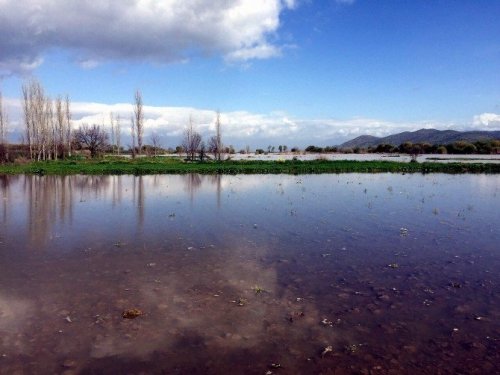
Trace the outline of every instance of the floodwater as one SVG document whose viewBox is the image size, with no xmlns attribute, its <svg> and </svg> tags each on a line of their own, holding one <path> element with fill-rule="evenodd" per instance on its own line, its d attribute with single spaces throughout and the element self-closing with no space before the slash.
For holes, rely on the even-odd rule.
<svg viewBox="0 0 500 375">
<path fill-rule="evenodd" d="M 104 373 L 229 374 L 488 374 L 499 373 L 500 353 L 500 226 L 500 175 L 327 174 L 322 175 L 168 176 L 0 176 L 0 374 L 100 374 Z M 136 319 L 123 318 L 123 313 L 136 308 Z"/>
<path fill-rule="evenodd" d="M 295 158 L 299 160 L 314 160 L 318 159 L 339 161 L 340 160 L 369 161 L 386 161 L 407 162 L 411 162 L 411 156 L 407 154 L 362 153 L 358 154 L 353 153 L 349 154 L 339 153 L 286 153 L 256 154 L 252 153 L 250 154 L 238 154 L 230 155 L 231 159 L 236 160 L 291 160 Z M 500 163 L 500 155 L 496 154 L 487 155 L 481 154 L 473 154 L 467 155 L 451 154 L 447 155 L 443 154 L 420 154 L 417 159 L 420 162 L 457 163 L 455 162 L 466 163 L 491 163 L 496 164 Z"/>
</svg>

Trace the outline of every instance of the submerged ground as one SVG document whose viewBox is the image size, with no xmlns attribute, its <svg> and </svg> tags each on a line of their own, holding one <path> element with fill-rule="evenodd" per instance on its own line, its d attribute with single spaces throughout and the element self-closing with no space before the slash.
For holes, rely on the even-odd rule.
<svg viewBox="0 0 500 375">
<path fill-rule="evenodd" d="M 2 373 L 151 373 L 210 374 L 233 373 L 263 374 L 366 373 L 416 374 L 495 373 L 500 359 L 500 297 L 498 292 L 500 264 L 498 218 L 500 210 L 500 175 L 393 174 L 266 175 L 48 176 L 28 175 L 3 176 L 0 180 L 0 366 Z M 135 308 L 142 313 L 134 319 L 123 318 L 123 312 Z"/>
</svg>

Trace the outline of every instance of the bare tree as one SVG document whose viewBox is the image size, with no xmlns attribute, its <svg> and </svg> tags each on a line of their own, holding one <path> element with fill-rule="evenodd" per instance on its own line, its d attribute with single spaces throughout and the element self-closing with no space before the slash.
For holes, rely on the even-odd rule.
<svg viewBox="0 0 500 375">
<path fill-rule="evenodd" d="M 69 124 L 67 118 L 66 101 L 63 108 L 63 101 L 60 95 L 55 99 L 55 109 L 56 111 L 54 125 L 55 123 L 55 127 L 54 158 L 57 159 L 59 155 L 64 159 L 65 150 L 71 141 L 70 139 L 68 143 L 67 137 L 70 137 L 70 132 L 68 132 Z"/>
<path fill-rule="evenodd" d="M 70 124 L 71 116 L 69 108 L 69 99 L 67 96 L 63 108 L 62 98 L 58 97 L 54 102 L 46 95 L 43 88 L 39 82 L 34 79 L 22 85 L 22 96 L 25 130 L 24 139 L 28 144 L 30 158 L 40 160 L 57 159 L 59 156 L 64 157 L 64 151 L 65 143 L 67 142 L 69 156 L 71 151 L 71 133 Z"/>
<path fill-rule="evenodd" d="M 68 156 L 71 157 L 72 151 L 72 136 L 71 119 L 70 104 L 70 100 L 68 95 L 66 95 L 64 109 L 66 121 L 66 137 L 65 139 L 67 143 Z"/>
<path fill-rule="evenodd" d="M 1 145 L 5 145 L 6 141 L 6 136 L 8 124 L 8 118 L 5 112 L 3 105 L 3 99 L 1 91 L 0 93 L 0 143 Z"/>
<path fill-rule="evenodd" d="M 121 130 L 120 117 L 121 116 L 117 115 L 115 125 L 115 137 L 117 149 L 117 155 L 120 155 L 121 149 Z"/>
<path fill-rule="evenodd" d="M 8 119 L 3 107 L 3 103 L 2 94 L 0 91 L 0 162 L 3 162 L 8 160 L 8 148 L 6 139 L 6 135 L 8 123 Z"/>
<path fill-rule="evenodd" d="M 115 153 L 115 121 L 113 112 L 110 112 L 110 139 L 111 143 L 112 153 Z"/>
<path fill-rule="evenodd" d="M 134 116 L 136 132 L 138 149 L 138 154 L 140 155 L 142 151 L 144 124 L 143 101 L 141 92 L 137 89 L 135 96 Z"/>
<path fill-rule="evenodd" d="M 132 154 L 132 158 L 135 158 L 136 154 L 136 136 L 135 129 L 136 131 L 135 120 L 133 116 L 131 118 L 131 138 L 132 144 L 131 148 Z"/>
<path fill-rule="evenodd" d="M 87 124 L 83 124 L 74 134 L 74 139 L 77 144 L 82 148 L 87 148 L 90 152 L 92 158 L 96 157 L 99 153 L 104 151 L 108 144 L 108 135 L 105 130 L 98 125 L 95 124 L 89 127 Z"/>
<path fill-rule="evenodd" d="M 221 135 L 221 126 L 220 115 L 220 111 L 216 111 L 216 120 L 215 124 L 216 132 L 216 157 L 219 162 L 221 159 L 221 154 L 223 150 L 222 140 Z"/>
<path fill-rule="evenodd" d="M 208 152 L 212 154 L 213 154 L 214 159 L 218 160 L 217 159 L 217 157 L 220 153 L 220 151 L 218 148 L 218 143 L 217 136 L 213 136 L 209 139 L 208 146 Z"/>
<path fill-rule="evenodd" d="M 194 160 L 197 152 L 202 141 L 202 137 L 200 133 L 196 132 L 193 127 L 193 121 L 191 116 L 190 116 L 188 128 L 185 130 L 184 135 L 182 142 L 182 146 L 187 155 L 187 159 Z"/>
<path fill-rule="evenodd" d="M 206 146 L 204 141 L 202 139 L 198 148 L 198 150 L 199 160 L 203 162 L 206 156 Z"/>
<path fill-rule="evenodd" d="M 158 134 L 155 132 L 153 132 L 150 137 L 151 142 L 153 149 L 154 155 L 156 158 L 158 150 L 161 146 L 160 142 L 160 138 Z"/>
</svg>

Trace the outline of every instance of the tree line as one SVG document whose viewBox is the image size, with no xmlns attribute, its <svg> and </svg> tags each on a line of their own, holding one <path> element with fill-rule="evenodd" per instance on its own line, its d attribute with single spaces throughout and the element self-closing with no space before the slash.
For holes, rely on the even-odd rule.
<svg viewBox="0 0 500 375">
<path fill-rule="evenodd" d="M 320 147 L 312 145 L 305 148 L 305 152 L 324 153 L 401 153 L 413 155 L 426 154 L 496 154 L 500 153 L 500 140 L 480 140 L 475 142 L 461 141 L 457 141 L 446 144 L 441 144 L 419 143 L 405 142 L 397 146 L 389 144 L 382 144 L 375 146 L 364 147 L 344 148 L 334 146 Z"/>
</svg>

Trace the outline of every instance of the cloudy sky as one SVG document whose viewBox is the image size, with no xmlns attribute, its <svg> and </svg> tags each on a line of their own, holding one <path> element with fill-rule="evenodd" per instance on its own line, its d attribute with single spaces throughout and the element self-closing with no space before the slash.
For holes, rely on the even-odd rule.
<svg viewBox="0 0 500 375">
<path fill-rule="evenodd" d="M 153 130 L 161 135 L 163 146 L 176 146 L 190 115 L 204 136 L 213 132 L 214 110 L 221 110 L 225 141 L 239 148 L 284 144 L 295 146 L 338 144 L 361 134 L 381 135 L 422 128 L 500 130 L 500 2 L 492 0 L 380 1 L 360 0 L 108 0 L 94 1 L 38 0 L 0 0 L 0 87 L 9 116 L 12 139 L 19 135 L 22 121 L 19 102 L 22 83 L 33 76 L 40 80 L 49 95 L 67 94 L 71 97 L 75 125 L 86 122 L 107 123 L 111 111 L 121 115 L 123 128 L 128 127 L 134 90 L 141 89 L 146 107 L 146 139 Z"/>
</svg>

